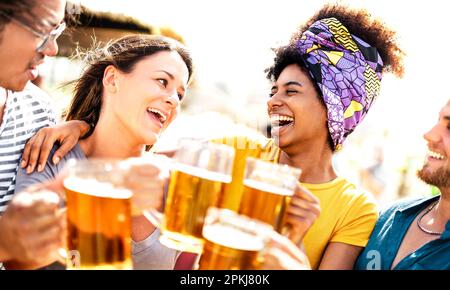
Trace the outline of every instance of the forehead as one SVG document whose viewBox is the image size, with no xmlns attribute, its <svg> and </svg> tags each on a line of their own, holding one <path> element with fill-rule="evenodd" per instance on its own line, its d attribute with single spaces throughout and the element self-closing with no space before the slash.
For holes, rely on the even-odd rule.
<svg viewBox="0 0 450 290">
<path fill-rule="evenodd" d="M 180 78 L 187 81 L 189 72 L 185 63 L 182 58 L 177 52 L 173 51 L 160 51 L 143 59 L 137 64 L 136 69 L 150 70 L 153 71 L 162 70 L 166 71 L 171 74 L 176 78 Z"/>
<path fill-rule="evenodd" d="M 296 64 L 293 64 L 286 66 L 280 74 L 278 78 L 275 83 L 279 85 L 281 85 L 289 81 L 298 81 L 304 84 L 312 84 L 310 79 L 308 73 L 306 72 L 297 65 Z"/>
<path fill-rule="evenodd" d="M 35 0 L 37 4 L 33 9 L 33 16 L 41 19 L 35 19 L 47 23 L 52 26 L 56 26 L 58 24 L 64 19 L 64 15 L 66 2 L 65 0 Z"/>
</svg>

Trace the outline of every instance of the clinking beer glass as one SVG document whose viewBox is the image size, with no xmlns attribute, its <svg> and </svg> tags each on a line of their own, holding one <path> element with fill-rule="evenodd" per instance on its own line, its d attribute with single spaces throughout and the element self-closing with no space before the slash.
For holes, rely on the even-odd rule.
<svg viewBox="0 0 450 290">
<path fill-rule="evenodd" d="M 131 202 L 132 192 L 125 187 L 123 180 L 128 168 L 125 163 L 119 161 L 105 160 L 72 160 L 68 161 L 68 176 L 63 180 L 66 196 L 68 230 L 67 245 L 67 269 L 132 269 L 131 248 Z"/>
<path fill-rule="evenodd" d="M 203 252 L 199 262 L 199 270 L 251 270 L 260 269 L 263 259 L 264 251 L 270 238 L 272 227 L 269 225 L 242 215 L 230 210 L 211 207 L 208 211 L 203 229 L 203 234 L 205 241 Z"/>
<path fill-rule="evenodd" d="M 283 227 L 287 208 L 295 191 L 301 173 L 301 169 L 292 167 L 287 165 L 272 163 L 249 157 L 246 161 L 244 180 L 244 188 L 238 213 L 261 221 L 271 225 L 278 232 L 287 234 L 288 229 Z"/>
<path fill-rule="evenodd" d="M 224 185 L 231 182 L 231 176 L 234 154 L 234 149 L 229 146 L 204 142 L 189 141 L 185 140 L 180 146 L 174 157 L 166 205 L 163 217 L 155 210 L 148 211 L 143 214 L 156 225 L 161 227 L 160 242 L 168 247 L 183 251 L 195 253 L 201 253 L 204 241 L 202 235 L 203 224 L 207 209 L 211 206 L 216 206 L 220 199 L 224 189 Z"/>
</svg>

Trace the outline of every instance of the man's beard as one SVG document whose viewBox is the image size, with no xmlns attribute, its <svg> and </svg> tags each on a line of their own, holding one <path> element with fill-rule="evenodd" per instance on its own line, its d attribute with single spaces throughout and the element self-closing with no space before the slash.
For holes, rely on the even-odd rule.
<svg viewBox="0 0 450 290">
<path fill-rule="evenodd" d="M 422 169 L 417 172 L 417 176 L 423 181 L 428 184 L 433 185 L 439 188 L 449 188 L 450 186 L 450 169 L 447 167 L 443 166 L 434 171 L 427 169 L 427 164 L 425 164 Z"/>
</svg>

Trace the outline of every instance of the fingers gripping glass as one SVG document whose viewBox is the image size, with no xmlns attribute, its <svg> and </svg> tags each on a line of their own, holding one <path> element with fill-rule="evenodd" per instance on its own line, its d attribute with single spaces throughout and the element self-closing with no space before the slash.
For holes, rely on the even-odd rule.
<svg viewBox="0 0 450 290">
<path fill-rule="evenodd" d="M 1 11 L 0 10 L 0 14 L 8 18 L 33 34 L 43 40 L 39 43 L 39 44 L 36 49 L 36 52 L 42 52 L 48 44 L 54 41 L 62 34 L 66 27 L 66 23 L 64 22 L 61 23 L 49 33 L 47 34 L 42 33 L 38 31 L 30 26 L 19 20 L 11 17 L 11 16 Z"/>
</svg>

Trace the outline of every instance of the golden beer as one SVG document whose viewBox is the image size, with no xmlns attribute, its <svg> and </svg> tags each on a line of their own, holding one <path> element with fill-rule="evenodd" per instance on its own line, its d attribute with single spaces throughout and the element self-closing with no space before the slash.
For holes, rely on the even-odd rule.
<svg viewBox="0 0 450 290">
<path fill-rule="evenodd" d="M 162 234 L 160 238 L 160 242 L 168 247 L 183 251 L 197 253 L 201 253 L 203 245 L 202 231 L 205 217 L 208 208 L 212 206 L 216 206 L 223 192 L 225 184 L 231 182 L 231 173 L 234 154 L 234 149 L 229 146 L 210 143 L 205 143 L 190 141 L 185 141 L 176 154 L 174 158 L 174 163 L 169 185 L 167 201 L 162 222 Z"/>
<path fill-rule="evenodd" d="M 277 162 L 280 151 L 278 147 L 273 144 L 273 139 L 268 139 L 261 135 L 253 134 L 248 134 L 244 136 L 225 137 L 212 140 L 212 142 L 229 145 L 235 149 L 235 156 L 233 164 L 232 177 L 232 181 L 225 186 L 224 193 L 219 201 L 219 207 L 226 208 L 237 211 L 239 208 L 244 186 L 243 182 L 247 156 L 248 157 L 253 157 L 268 161 Z"/>
<path fill-rule="evenodd" d="M 299 178 L 301 173 L 300 169 L 284 165 L 271 163 L 249 157 L 247 159 L 243 193 L 238 213 L 261 221 L 270 224 L 276 230 L 281 232 L 285 214 L 290 202 L 291 198 L 294 193 Z"/>
<path fill-rule="evenodd" d="M 208 171 L 193 167 L 178 165 L 177 170 L 173 171 L 170 182 L 167 203 L 162 226 L 163 234 L 160 241 L 167 246 L 176 248 L 180 250 L 199 253 L 203 245 L 203 241 L 202 232 L 204 219 L 207 209 L 211 206 L 216 206 L 225 184 L 230 182 L 230 176 Z"/>
<path fill-rule="evenodd" d="M 205 239 L 205 243 L 202 255 L 199 262 L 199 270 L 243 270 L 258 269 L 261 263 L 261 252 L 265 247 L 269 238 L 270 226 L 237 214 L 225 209 L 210 209 L 213 213 L 209 212 L 203 231 L 203 235 Z"/>
<path fill-rule="evenodd" d="M 67 204 L 67 213 L 68 229 L 67 248 L 69 255 L 67 265 L 68 269 L 132 269 L 131 250 L 131 191 L 124 189 L 118 189 L 110 184 L 92 179 L 69 177 L 64 182 Z"/>
<path fill-rule="evenodd" d="M 248 181 L 244 184 L 244 189 L 240 207 L 238 213 L 261 221 L 270 224 L 278 231 L 280 231 L 285 213 L 291 199 L 292 193 L 283 189 L 269 188 L 264 184 Z"/>
</svg>

